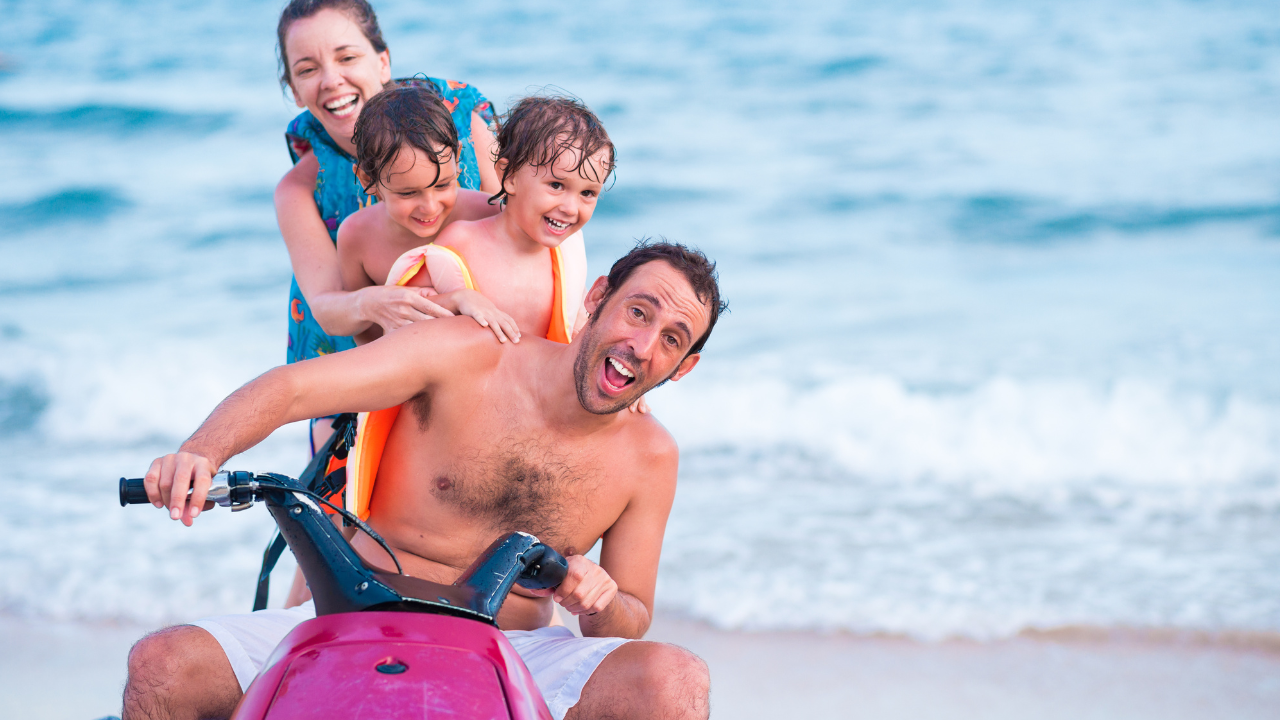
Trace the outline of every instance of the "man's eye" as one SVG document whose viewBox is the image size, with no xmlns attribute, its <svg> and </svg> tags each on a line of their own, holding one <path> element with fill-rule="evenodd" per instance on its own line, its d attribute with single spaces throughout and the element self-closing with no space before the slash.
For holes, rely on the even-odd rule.
<svg viewBox="0 0 1280 720">
<path fill-rule="evenodd" d="M 668 345 L 674 348 L 678 345 L 678 341 L 675 337 L 670 335 L 666 335 L 665 338 Z"/>
<path fill-rule="evenodd" d="M 639 319 L 643 317 L 643 313 L 638 307 L 633 307 L 631 310 L 633 317 Z"/>
</svg>

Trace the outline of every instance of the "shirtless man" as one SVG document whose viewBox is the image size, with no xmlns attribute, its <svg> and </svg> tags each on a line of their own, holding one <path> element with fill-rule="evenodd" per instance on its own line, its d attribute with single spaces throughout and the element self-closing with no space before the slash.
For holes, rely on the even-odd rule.
<svg viewBox="0 0 1280 720">
<path fill-rule="evenodd" d="M 583 639 L 553 638 L 585 648 L 594 672 L 551 674 L 587 676 L 579 688 L 547 687 L 525 642 L 539 642 L 553 611 L 552 600 L 523 590 L 507 599 L 497 621 L 509 633 L 557 718 L 707 718 L 710 683 L 704 663 L 687 651 L 666 644 L 617 640 L 641 638 L 649 628 L 661 542 L 675 490 L 678 451 L 673 440 L 652 416 L 620 412 L 643 393 L 667 379 L 678 380 L 692 370 L 722 308 L 712 265 L 702 254 L 662 242 L 636 247 L 592 286 L 585 301 L 592 320 L 569 346 L 530 336 L 518 344 L 501 344 L 467 317 L 419 322 L 357 349 L 274 369 L 227 398 L 177 453 L 156 460 L 145 478 L 150 499 L 189 526 L 199 513 L 215 469 L 286 423 L 346 411 L 365 411 L 407 402 L 388 438 L 370 508 L 369 523 L 388 541 L 410 575 L 450 584 L 497 537 L 515 529 L 533 533 L 568 556 L 569 574 L 552 599 L 579 617 Z M 235 616 L 246 622 L 170 628 L 141 640 L 130 655 L 124 718 L 229 716 L 253 674 L 233 666 L 255 642 L 269 650 L 294 624 L 308 618 L 305 607 Z M 255 618 L 302 612 L 283 628 L 253 637 Z M 372 565 L 391 565 L 385 552 L 360 534 L 352 544 Z M 603 537 L 599 566 L 580 555 Z M 250 637 L 225 639 L 248 626 Z"/>
</svg>

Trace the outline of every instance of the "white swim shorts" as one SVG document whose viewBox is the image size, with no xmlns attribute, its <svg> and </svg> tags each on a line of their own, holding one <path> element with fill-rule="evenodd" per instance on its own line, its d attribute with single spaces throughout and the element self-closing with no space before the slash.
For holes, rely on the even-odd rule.
<svg viewBox="0 0 1280 720">
<path fill-rule="evenodd" d="M 542 693 L 554 718 L 562 720 L 569 709 L 576 705 L 588 679 L 607 655 L 628 640 L 621 638 L 579 638 L 564 626 L 551 626 L 532 631 L 509 631 L 504 633 L 524 662 Z M 243 691 L 247 689 L 277 645 L 297 624 L 315 617 L 314 603 L 308 602 L 292 609 L 271 609 L 248 613 L 215 616 L 189 623 L 212 634 L 226 653 Z"/>
</svg>

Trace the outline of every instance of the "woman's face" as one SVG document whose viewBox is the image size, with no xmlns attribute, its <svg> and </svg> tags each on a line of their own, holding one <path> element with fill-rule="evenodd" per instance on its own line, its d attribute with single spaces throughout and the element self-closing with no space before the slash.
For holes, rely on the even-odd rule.
<svg viewBox="0 0 1280 720">
<path fill-rule="evenodd" d="M 359 27 L 343 12 L 325 8 L 310 17 L 295 21 L 287 30 L 285 47 L 291 88 L 298 106 L 307 108 L 323 125 L 333 139 L 349 153 L 355 154 L 351 141 L 356 121 L 365 102 L 381 90 L 391 78 L 389 51 L 376 52 Z"/>
</svg>

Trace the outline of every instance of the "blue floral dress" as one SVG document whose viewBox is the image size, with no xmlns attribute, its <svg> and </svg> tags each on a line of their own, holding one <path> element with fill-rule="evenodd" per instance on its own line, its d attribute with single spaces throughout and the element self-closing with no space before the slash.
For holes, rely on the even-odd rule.
<svg viewBox="0 0 1280 720">
<path fill-rule="evenodd" d="M 319 162 L 314 198 L 319 212 L 335 245 L 339 226 L 349 215 L 376 200 L 365 193 L 354 171 L 354 159 L 335 143 L 318 120 L 308 111 L 304 111 L 289 124 L 285 134 L 289 151 L 295 165 L 306 152 L 313 152 Z M 471 141 L 471 123 L 474 112 L 492 129 L 495 124 L 493 106 L 477 89 L 461 82 L 419 76 L 398 83 L 432 84 L 451 111 L 461 143 L 458 184 L 463 188 L 479 190 L 480 180 L 475 151 Z M 356 345 L 351 337 L 330 336 L 324 332 L 314 318 L 295 278 L 291 282 L 287 363 L 294 362 L 352 348 Z"/>
</svg>

